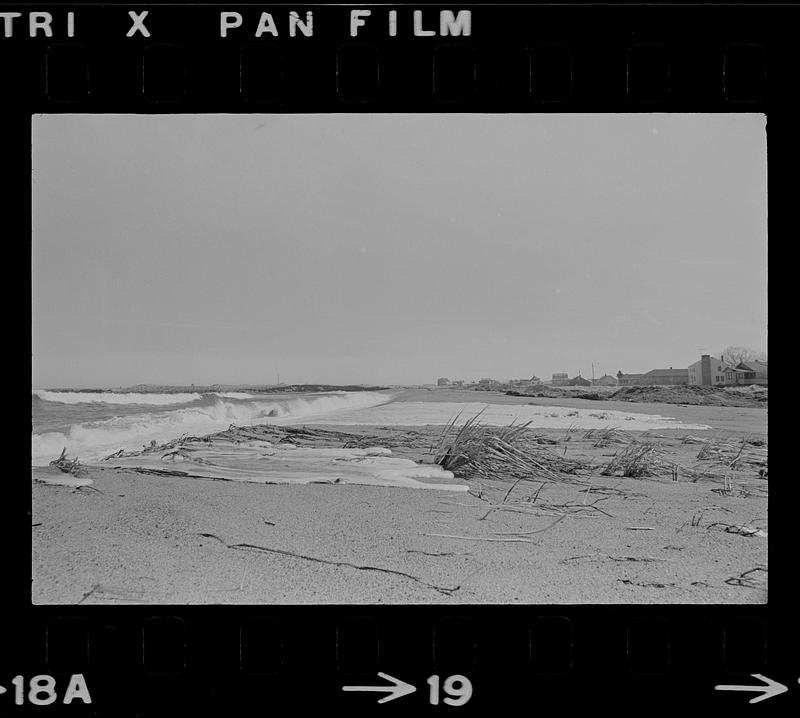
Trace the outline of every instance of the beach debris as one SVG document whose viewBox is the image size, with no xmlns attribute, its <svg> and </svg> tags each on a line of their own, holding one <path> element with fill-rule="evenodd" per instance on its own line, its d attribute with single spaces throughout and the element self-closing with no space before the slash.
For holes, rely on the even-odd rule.
<svg viewBox="0 0 800 718">
<path fill-rule="evenodd" d="M 609 427 L 602 429 L 590 429 L 583 434 L 583 439 L 591 441 L 593 446 L 597 448 L 609 446 L 613 443 L 628 443 L 632 440 L 628 434 L 615 427 Z"/>
<path fill-rule="evenodd" d="M 763 439 L 746 435 L 740 438 L 727 436 L 721 434 L 703 443 L 701 448 L 697 455 L 697 461 L 711 463 L 711 469 L 706 469 L 706 473 L 713 472 L 714 466 L 725 467 L 720 470 L 725 473 L 732 471 L 752 471 L 762 478 L 762 468 L 766 473 L 767 465 L 767 445 Z"/>
<path fill-rule="evenodd" d="M 702 507 L 694 513 L 690 522 L 691 527 L 695 527 L 699 526 L 704 516 L 705 512 L 710 511 L 722 511 L 728 513 L 732 513 L 731 509 L 717 505 L 708 506 Z M 681 528 L 688 524 L 684 523 Z"/>
<path fill-rule="evenodd" d="M 636 581 L 628 579 L 616 579 L 620 582 L 627 585 L 634 585 L 644 587 L 659 588 L 663 588 L 674 587 L 677 585 L 674 583 L 648 582 L 644 582 Z"/>
<path fill-rule="evenodd" d="M 238 591 L 243 591 L 246 578 L 249 567 L 249 562 L 246 562 L 244 566 L 242 576 L 239 584 Z"/>
<path fill-rule="evenodd" d="M 719 528 L 727 533 L 731 533 L 749 537 L 755 536 L 758 537 L 767 537 L 767 533 L 765 530 L 758 527 L 747 525 L 736 525 L 719 522 L 714 522 L 707 525 L 705 529 Z"/>
<path fill-rule="evenodd" d="M 185 451 L 180 449 L 175 449 L 177 450 L 170 451 L 166 453 L 161 456 L 161 461 L 171 460 L 172 462 L 179 461 L 187 460 L 191 460 L 190 454 Z"/>
<path fill-rule="evenodd" d="M 658 444 L 645 443 L 638 441 L 633 441 L 622 450 L 616 453 L 612 459 L 600 473 L 605 476 L 619 476 L 631 478 L 639 478 L 652 476 L 664 466 L 660 456 Z"/>
<path fill-rule="evenodd" d="M 479 423 L 482 411 L 468 419 L 456 430 L 456 425 L 461 414 L 455 416 L 442 432 L 433 461 L 461 478 L 472 479 L 478 477 L 501 479 L 545 480 L 555 482 L 572 480 L 564 474 L 573 474 L 584 465 L 579 462 L 568 460 L 538 443 L 535 434 L 528 428 L 531 422 L 517 425 L 512 423 L 504 427 L 489 426 Z"/>
<path fill-rule="evenodd" d="M 103 601 L 115 600 L 141 603 L 146 595 L 145 590 L 132 589 L 116 587 L 105 584 L 95 583 L 90 589 L 84 592 L 82 596 L 76 603 L 76 605 L 81 604 L 88 599 L 97 596 L 102 596 Z"/>
<path fill-rule="evenodd" d="M 732 496 L 737 495 L 743 498 L 747 498 L 750 494 L 743 486 L 738 485 L 735 487 L 733 480 L 733 475 L 725 475 L 723 478 L 723 487 L 719 487 L 711 489 L 712 493 L 716 493 L 722 496 Z"/>
<path fill-rule="evenodd" d="M 410 488 L 465 493 L 469 488 L 464 482 L 452 483 L 453 474 L 438 465 L 426 464 L 396 455 L 389 448 L 376 445 L 375 437 L 365 437 L 364 448 L 343 449 L 335 445 L 344 433 L 321 431 L 322 440 L 299 443 L 285 441 L 293 432 L 284 433 L 280 427 L 256 426 L 223 431 L 203 438 L 187 436 L 144 450 L 111 454 L 104 459 L 105 466 L 153 475 L 249 482 L 265 484 L 296 483 L 352 484 Z M 318 440 L 317 432 L 304 429 L 293 436 L 307 435 Z M 338 438 L 331 443 L 331 435 Z"/>
<path fill-rule="evenodd" d="M 483 521 L 495 512 L 501 511 L 539 516 L 569 516 L 573 518 L 600 518 L 599 514 L 612 517 L 610 513 L 598 506 L 601 501 L 605 501 L 612 495 L 625 495 L 625 493 L 609 487 L 572 483 L 580 490 L 583 496 L 581 501 L 574 500 L 557 503 L 540 500 L 540 495 L 545 488 L 553 484 L 543 480 L 533 493 L 511 500 L 511 495 L 525 478 L 518 478 L 504 493 L 501 500 L 496 501 L 480 487 L 479 492 L 471 491 L 472 495 L 490 506 L 478 520 Z M 599 495 L 593 501 L 588 502 L 589 491 L 594 491 Z"/>
<path fill-rule="evenodd" d="M 536 543 L 532 540 L 518 537 L 500 538 L 473 536 L 467 536 L 433 533 L 423 533 L 424 536 L 464 540 L 495 542 L 508 542 L 531 543 Z"/>
<path fill-rule="evenodd" d="M 75 477 L 79 477 L 86 474 L 86 469 L 79 461 L 77 457 L 71 460 L 67 458 L 66 447 L 64 447 L 59 457 L 48 464 L 57 468 L 61 471 Z"/>
<path fill-rule="evenodd" d="M 159 445 L 154 439 L 149 444 L 143 445 L 142 450 L 134 450 L 126 452 L 123 448 L 117 451 L 104 457 L 101 461 L 108 461 L 114 459 L 163 452 L 168 452 L 177 448 L 188 442 L 206 440 L 207 437 L 190 437 L 185 433 L 178 437 Z"/>
<path fill-rule="evenodd" d="M 640 526 L 631 526 L 629 527 L 625 527 L 625 530 L 641 530 L 645 531 L 654 530 L 656 529 L 654 527 Z"/>
<path fill-rule="evenodd" d="M 686 444 L 705 444 L 710 440 L 708 439 L 691 435 L 686 435 L 680 438 L 681 443 Z"/>
<path fill-rule="evenodd" d="M 764 588 L 766 584 L 766 574 L 768 570 L 766 567 L 757 566 L 742 573 L 737 576 L 725 580 L 725 583 L 730 585 L 749 588 Z"/>
<path fill-rule="evenodd" d="M 621 562 L 667 562 L 668 559 L 649 556 L 614 556 L 606 554 L 591 554 L 568 557 L 558 562 L 562 564 L 566 564 L 574 561 L 589 562 L 602 562 L 606 561 Z"/>
<path fill-rule="evenodd" d="M 317 563 L 363 571 L 370 571 L 399 576 L 413 581 L 445 595 L 451 595 L 459 590 L 462 586 L 448 587 L 430 583 L 414 575 L 392 569 L 365 565 L 354 564 L 350 562 L 330 560 L 280 549 L 245 543 L 230 544 L 216 534 L 203 532 L 196 534 L 202 537 L 215 539 L 231 550 L 252 551 L 281 555 Z"/>
<path fill-rule="evenodd" d="M 93 480 L 86 477 L 76 477 L 71 475 L 52 477 L 41 475 L 34 475 L 34 481 L 50 485 L 63 486 L 72 488 L 76 491 L 84 488 L 91 489 L 100 493 L 104 493 L 92 486 Z"/>
<path fill-rule="evenodd" d="M 563 514 L 551 523 L 543 528 L 526 531 L 492 532 L 495 535 L 525 536 L 544 532 L 552 528 L 560 522 L 567 516 Z"/>
</svg>

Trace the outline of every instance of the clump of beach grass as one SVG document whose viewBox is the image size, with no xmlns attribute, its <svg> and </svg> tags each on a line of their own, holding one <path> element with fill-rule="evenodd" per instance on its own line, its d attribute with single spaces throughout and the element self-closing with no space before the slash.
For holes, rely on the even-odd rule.
<svg viewBox="0 0 800 718">
<path fill-rule="evenodd" d="M 536 437 L 529 429 L 530 422 L 499 427 L 485 425 L 480 422 L 483 410 L 457 427 L 461 414 L 456 415 L 444 429 L 435 452 L 434 462 L 464 479 L 479 477 L 497 480 L 517 478 L 551 481 L 565 481 L 564 474 L 573 474 L 582 465 L 575 461 L 567 460 L 539 444 Z"/>
<path fill-rule="evenodd" d="M 658 446 L 654 444 L 634 441 L 617 453 L 600 473 L 605 476 L 619 476 L 631 478 L 641 478 L 655 475 L 659 469 L 663 467 Z"/>
<path fill-rule="evenodd" d="M 741 438 L 718 436 L 703 444 L 697 456 L 698 461 L 711 461 L 723 465 L 732 470 L 740 470 L 749 465 L 758 469 L 767 465 L 767 456 L 766 443 L 762 440 L 745 436 Z"/>
<path fill-rule="evenodd" d="M 591 429 L 585 432 L 583 436 L 585 440 L 591 441 L 595 448 L 607 447 L 613 443 L 628 443 L 631 439 L 626 433 L 615 427 L 609 427 L 602 429 Z"/>
</svg>

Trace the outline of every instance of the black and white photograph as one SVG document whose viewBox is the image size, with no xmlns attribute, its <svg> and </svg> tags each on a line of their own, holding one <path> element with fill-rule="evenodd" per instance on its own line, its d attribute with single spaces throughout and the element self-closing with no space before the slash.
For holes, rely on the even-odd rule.
<svg viewBox="0 0 800 718">
<path fill-rule="evenodd" d="M 32 603 L 41 604 L 393 604 L 764 604 L 767 600 L 767 119 L 761 113 L 449 114 L 35 114 L 32 118 Z"/>
</svg>

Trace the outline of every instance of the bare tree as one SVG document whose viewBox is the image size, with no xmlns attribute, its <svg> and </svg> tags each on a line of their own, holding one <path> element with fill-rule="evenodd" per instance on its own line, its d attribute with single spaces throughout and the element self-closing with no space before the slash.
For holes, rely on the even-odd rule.
<svg viewBox="0 0 800 718">
<path fill-rule="evenodd" d="M 729 346 L 721 352 L 720 356 L 723 362 L 735 367 L 740 363 L 757 360 L 766 361 L 766 354 L 753 349 L 739 346 Z"/>
</svg>

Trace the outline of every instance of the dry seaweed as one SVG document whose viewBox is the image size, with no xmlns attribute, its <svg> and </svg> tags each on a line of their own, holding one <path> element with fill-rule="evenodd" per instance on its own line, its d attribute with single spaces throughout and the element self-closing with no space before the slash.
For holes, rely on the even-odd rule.
<svg viewBox="0 0 800 718">
<path fill-rule="evenodd" d="M 67 458 L 66 447 L 64 447 L 60 456 L 56 459 L 50 462 L 50 465 L 55 467 L 64 472 L 76 477 L 82 476 L 86 474 L 86 469 L 79 461 L 77 457 L 71 460 Z"/>
</svg>

